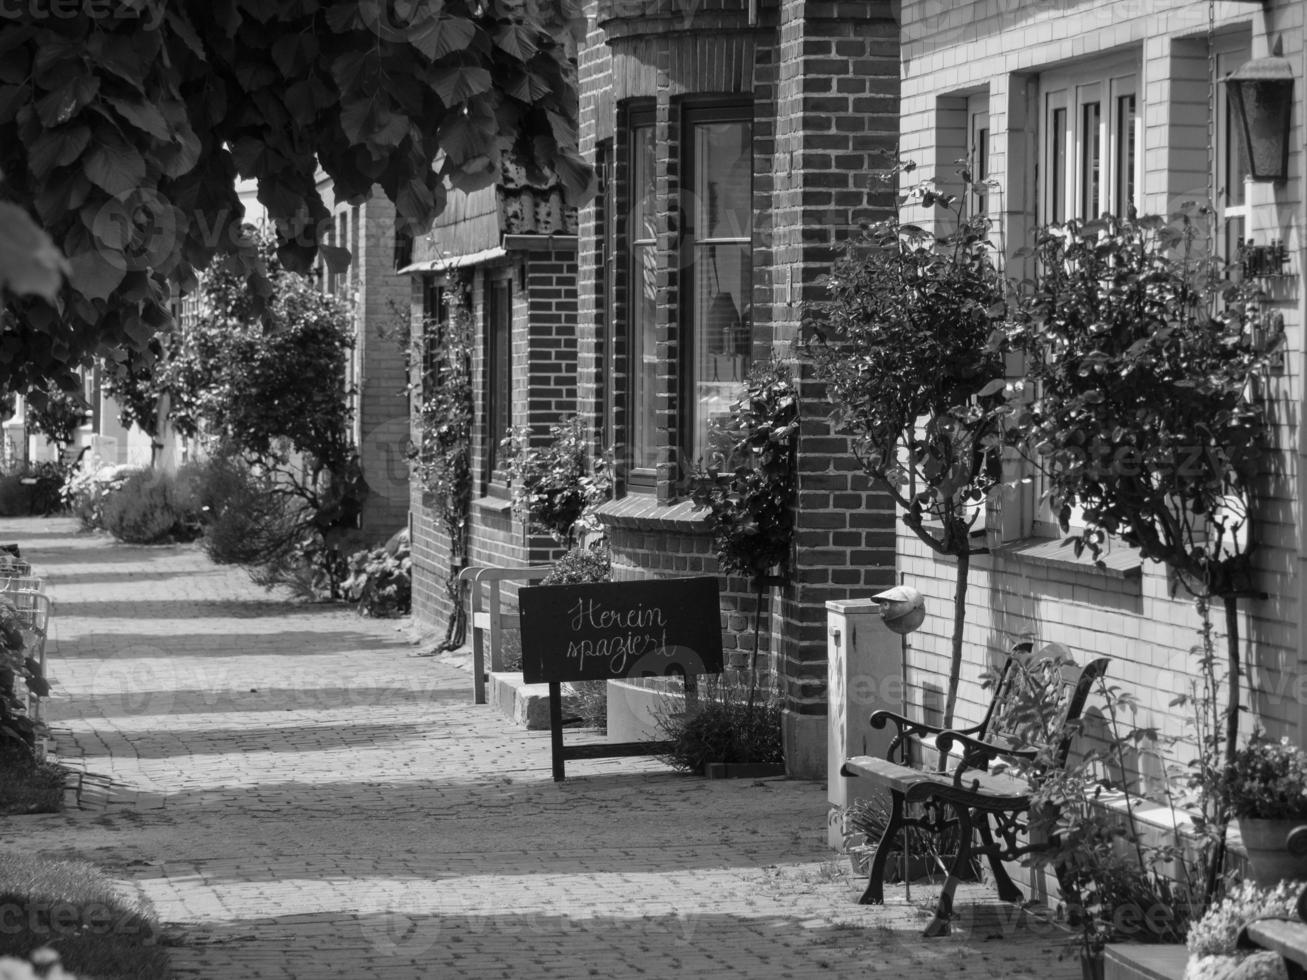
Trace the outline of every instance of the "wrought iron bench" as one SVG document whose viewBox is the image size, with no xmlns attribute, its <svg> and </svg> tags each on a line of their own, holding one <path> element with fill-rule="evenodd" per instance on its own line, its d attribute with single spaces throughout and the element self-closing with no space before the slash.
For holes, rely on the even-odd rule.
<svg viewBox="0 0 1307 980">
<path fill-rule="evenodd" d="M 985 855 L 992 870 L 1000 899 L 1017 903 L 1024 897 L 1002 865 L 1034 848 L 1027 836 L 1031 786 L 1022 778 L 1007 772 L 989 771 L 992 761 L 1022 759 L 1051 758 L 1054 765 L 1064 766 L 1069 753 L 1073 724 L 1079 718 L 1094 682 L 1106 671 L 1106 658 L 1078 668 L 1061 644 L 1049 644 L 1034 652 L 1030 643 L 1020 643 L 1009 654 L 994 684 L 994 696 L 981 723 L 970 728 L 950 731 L 885 710 L 875 712 L 869 721 L 873 728 L 896 727 L 886 759 L 867 756 L 847 758 L 841 771 L 844 776 L 861 776 L 890 792 L 891 812 L 869 870 L 869 881 L 859 903 L 881 904 L 887 859 L 897 835 L 912 827 L 934 834 L 953 828 L 958 846 L 932 920 L 924 932 L 929 937 L 948 934 L 954 893 L 976 856 Z M 934 737 L 940 765 L 933 771 L 904 764 L 909 745 Z M 979 846 L 973 842 L 973 832 L 981 837 Z"/>
</svg>

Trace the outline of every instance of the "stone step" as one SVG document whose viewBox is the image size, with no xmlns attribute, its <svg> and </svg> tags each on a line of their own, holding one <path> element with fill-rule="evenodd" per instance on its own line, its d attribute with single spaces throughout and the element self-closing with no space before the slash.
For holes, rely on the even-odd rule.
<svg viewBox="0 0 1307 980">
<path fill-rule="evenodd" d="M 1188 956 L 1187 948 L 1182 944 L 1113 944 L 1106 947 L 1104 959 L 1104 980 L 1183 980 Z"/>
</svg>

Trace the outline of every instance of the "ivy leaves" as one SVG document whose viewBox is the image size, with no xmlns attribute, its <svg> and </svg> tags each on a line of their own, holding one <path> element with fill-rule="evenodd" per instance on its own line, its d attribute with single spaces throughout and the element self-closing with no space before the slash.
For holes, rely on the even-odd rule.
<svg viewBox="0 0 1307 980">
<path fill-rule="evenodd" d="M 198 5 L 142 2 L 87 5 L 68 18 L 42 18 L 30 11 L 0 22 L 0 201 L 22 209 L 28 223 L 6 222 L 0 237 L 4 359 L 0 387 L 21 389 L 62 374 L 91 354 L 122 360 L 126 348 L 148 355 L 148 339 L 169 322 L 169 303 L 216 255 L 240 252 L 242 208 L 232 186 L 236 176 L 253 178 L 279 232 L 279 257 L 293 270 L 305 270 L 315 255 L 327 213 L 315 186 L 319 165 L 332 180 L 337 199 L 360 199 L 378 183 L 411 228 L 422 228 L 443 208 L 447 187 L 485 184 L 509 148 L 532 169 L 556 169 L 574 200 L 587 194 L 592 175 L 576 153 L 574 72 L 562 39 L 570 9 L 525 0 L 212 0 Z M 68 273 L 54 292 L 20 258 L 34 222 L 68 260 L 47 270 Z"/>
</svg>

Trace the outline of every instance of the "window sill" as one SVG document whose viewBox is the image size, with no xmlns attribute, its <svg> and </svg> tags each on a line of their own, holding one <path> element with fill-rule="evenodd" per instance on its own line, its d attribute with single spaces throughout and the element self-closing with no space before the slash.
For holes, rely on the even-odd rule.
<svg viewBox="0 0 1307 980">
<path fill-rule="evenodd" d="M 674 504 L 659 503 L 653 494 L 631 493 L 623 497 L 600 505 L 596 510 L 597 517 L 605 526 L 632 529 L 674 531 L 693 534 L 709 534 L 707 508 L 696 508 L 692 501 L 681 501 Z"/>
<path fill-rule="evenodd" d="M 473 508 L 484 513 L 504 514 L 512 510 L 512 500 L 504 497 L 485 495 L 472 501 Z"/>
<path fill-rule="evenodd" d="M 1098 573 L 1117 580 L 1138 579 L 1142 576 L 1142 559 L 1138 551 L 1124 546 L 1114 547 L 1102 556 L 1102 566 L 1098 565 L 1087 550 L 1080 557 L 1076 557 L 1073 545 L 1063 543 L 1063 537 L 1049 539 L 1043 538 L 1024 538 L 1012 543 L 1000 546 L 991 550 L 992 557 L 1010 559 L 1041 566 L 1081 572 Z"/>
</svg>

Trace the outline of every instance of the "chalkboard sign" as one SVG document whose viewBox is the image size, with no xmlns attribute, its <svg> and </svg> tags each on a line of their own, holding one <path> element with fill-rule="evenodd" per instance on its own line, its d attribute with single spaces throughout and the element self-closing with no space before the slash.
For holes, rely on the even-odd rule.
<svg viewBox="0 0 1307 980">
<path fill-rule="evenodd" d="M 695 675 L 722 672 L 721 624 L 718 581 L 715 576 L 630 582 L 523 587 L 519 592 L 524 680 L 529 683 L 608 679 L 673 674 Z"/>
</svg>

